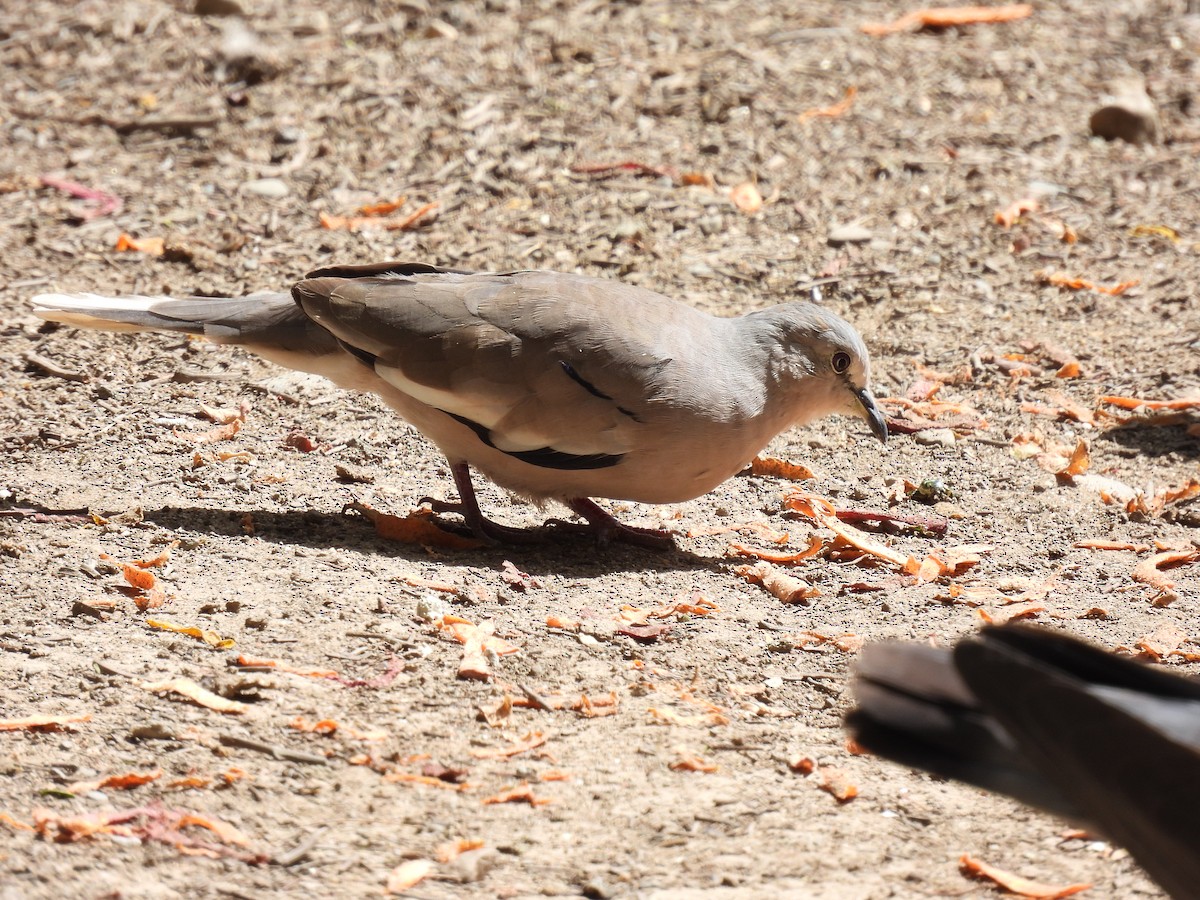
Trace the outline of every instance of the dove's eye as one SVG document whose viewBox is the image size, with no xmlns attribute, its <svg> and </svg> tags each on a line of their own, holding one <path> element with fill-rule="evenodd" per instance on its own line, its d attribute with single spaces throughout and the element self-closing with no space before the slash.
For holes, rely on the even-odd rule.
<svg viewBox="0 0 1200 900">
<path fill-rule="evenodd" d="M 835 373 L 840 374 L 847 372 L 851 365 L 852 360 L 849 354 L 845 352 L 836 352 L 832 358 L 832 367 Z"/>
</svg>

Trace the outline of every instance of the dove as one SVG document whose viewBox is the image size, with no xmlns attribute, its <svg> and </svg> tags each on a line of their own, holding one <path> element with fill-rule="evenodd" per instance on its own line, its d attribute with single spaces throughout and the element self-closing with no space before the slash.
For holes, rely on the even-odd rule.
<svg viewBox="0 0 1200 900">
<path fill-rule="evenodd" d="M 846 718 L 854 739 L 869 751 L 907 765 L 1013 797 L 1106 836 L 1122 846 L 1173 898 L 1200 898 L 1200 710 L 1200 683 L 1097 648 L 1060 632 L 1028 626 L 987 627 L 949 649 L 906 643 L 868 644 L 861 656 L 854 680 L 855 707 Z"/>
<path fill-rule="evenodd" d="M 235 344 L 277 365 L 327 377 L 342 388 L 375 393 L 445 454 L 458 492 L 459 502 L 429 501 L 437 513 L 459 513 L 467 530 L 487 542 L 523 542 L 532 532 L 496 523 L 481 512 L 470 473 L 475 470 L 506 490 L 542 505 L 551 500 L 563 504 L 588 524 L 575 526 L 601 538 L 660 548 L 673 546 L 669 532 L 623 525 L 591 498 L 659 504 L 683 502 L 707 493 L 741 470 L 772 438 L 784 431 L 837 412 L 862 418 L 879 441 L 887 441 L 887 424 L 868 386 L 871 362 L 862 338 L 848 322 L 812 302 L 787 303 L 733 317 L 717 317 L 650 290 L 611 280 L 547 271 L 473 272 L 418 263 L 391 263 L 322 267 L 284 292 L 225 299 L 43 294 L 30 301 L 37 316 L 93 330 L 190 332 L 221 344 Z"/>
</svg>

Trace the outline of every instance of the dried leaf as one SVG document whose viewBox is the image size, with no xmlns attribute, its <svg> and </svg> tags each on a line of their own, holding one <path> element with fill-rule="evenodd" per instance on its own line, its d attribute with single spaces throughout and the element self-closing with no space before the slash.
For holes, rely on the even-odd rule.
<svg viewBox="0 0 1200 900">
<path fill-rule="evenodd" d="M 482 804 L 491 805 L 504 803 L 521 802 L 528 803 L 532 808 L 552 803 L 550 799 L 537 798 L 534 794 L 530 785 L 526 781 L 516 786 L 503 790 L 497 794 L 483 799 Z"/>
<path fill-rule="evenodd" d="M 1150 410 L 1200 410 L 1200 398 L 1188 398 L 1164 401 L 1153 401 L 1140 398 L 1116 396 L 1100 396 L 1099 401 L 1107 404 L 1114 405 L 1127 410 L 1145 409 Z"/>
<path fill-rule="evenodd" d="M 237 657 L 237 666 L 245 668 L 268 668 L 276 671 L 308 677 L 325 678 L 339 678 L 340 674 L 335 670 L 316 667 L 298 666 L 290 664 L 277 660 L 265 658 L 261 659 L 251 658 L 243 654 Z"/>
<path fill-rule="evenodd" d="M 400 217 L 380 217 L 373 215 L 366 215 L 349 217 L 330 215 L 323 212 L 319 213 L 319 220 L 322 227 L 329 230 L 344 230 L 353 231 L 375 229 L 391 231 L 408 230 L 430 221 L 440 207 L 440 201 L 433 201 L 419 208 L 409 215 Z"/>
<path fill-rule="evenodd" d="M 756 456 L 750 463 L 749 471 L 750 475 L 773 477 L 796 481 L 811 480 L 815 478 L 814 473 L 805 466 L 796 464 L 772 457 Z"/>
<path fill-rule="evenodd" d="M 42 731 L 74 730 L 71 726 L 77 723 L 88 722 L 92 716 L 88 714 L 78 715 L 44 715 L 40 714 L 21 718 L 9 719 L 0 719 L 0 732 L 23 730 Z"/>
<path fill-rule="evenodd" d="M 1140 283 L 1140 279 L 1133 279 L 1109 285 L 1103 285 L 1081 278 L 1073 277 L 1060 272 L 1054 273 L 1044 272 L 1035 273 L 1035 277 L 1042 283 L 1074 290 L 1090 290 L 1115 296 L 1119 296 Z"/>
<path fill-rule="evenodd" d="M 427 877 L 434 870 L 435 865 L 432 861 L 425 859 L 413 859 L 400 864 L 389 873 L 385 888 L 385 894 L 400 894 L 415 886 Z"/>
<path fill-rule="evenodd" d="M 371 522 L 378 535 L 384 539 L 442 549 L 471 549 L 483 546 L 483 542 L 477 539 L 447 531 L 436 524 L 428 513 L 418 511 L 404 517 L 382 513 L 363 503 L 354 502 L 345 506 L 362 514 Z"/>
<path fill-rule="evenodd" d="M 873 539 L 863 532 L 839 521 L 834 508 L 828 501 L 807 493 L 798 491 L 784 496 L 784 506 L 814 519 L 822 526 L 832 531 L 845 542 L 867 554 L 886 561 L 901 568 L 907 563 L 908 557 Z"/>
<path fill-rule="evenodd" d="M 153 237 L 138 239 L 122 232 L 118 237 L 114 249 L 119 252 L 135 251 L 154 256 L 162 256 L 165 251 L 165 239 L 160 237 Z"/>
<path fill-rule="evenodd" d="M 1023 198 L 1014 201 L 1004 208 L 994 213 L 994 222 L 1004 228 L 1009 229 L 1026 213 L 1035 212 L 1040 209 L 1040 203 L 1034 198 Z"/>
<path fill-rule="evenodd" d="M 139 590 L 147 591 L 153 589 L 157 583 L 154 575 L 136 564 L 122 563 L 122 573 L 125 580 L 129 585 Z"/>
<path fill-rule="evenodd" d="M 175 693 L 200 705 L 219 712 L 234 714 L 243 714 L 249 710 L 248 704 L 224 698 L 209 691 L 190 679 L 184 678 L 177 678 L 171 680 L 153 683 L 145 683 L 141 686 L 146 690 L 155 693 Z"/>
<path fill-rule="evenodd" d="M 960 867 L 965 874 L 993 882 L 1009 892 L 1033 900 L 1058 900 L 1081 892 L 1091 887 L 1091 884 L 1077 884 L 1061 887 L 1038 883 L 998 868 L 965 854 L 960 857 Z"/>
<path fill-rule="evenodd" d="M 485 841 L 476 839 L 461 839 L 439 845 L 435 853 L 438 863 L 449 863 L 465 852 L 481 849 L 485 846 Z"/>
<path fill-rule="evenodd" d="M 164 621 L 147 619 L 146 625 L 152 628 L 190 636 L 205 643 L 212 648 L 222 650 L 232 648 L 235 644 L 234 639 L 222 638 L 214 632 L 201 629 L 195 626 L 183 626 Z"/>
<path fill-rule="evenodd" d="M 119 775 L 112 775 L 93 780 L 76 782 L 68 786 L 67 790 L 76 794 L 83 794 L 105 789 L 128 790 L 154 781 L 162 777 L 162 769 L 157 769 L 146 772 L 131 772 Z"/>
<path fill-rule="evenodd" d="M 858 90 L 856 86 L 848 86 L 845 92 L 844 98 L 837 103 L 828 106 L 811 108 L 806 110 L 799 115 L 797 121 L 802 122 L 814 118 L 835 118 L 844 115 L 852 106 Z"/>
<path fill-rule="evenodd" d="M 407 200 L 407 196 L 402 196 L 390 201 L 384 201 L 379 203 L 362 206 L 358 210 L 359 215 L 364 216 L 386 216 L 397 211 L 404 206 Z"/>
<path fill-rule="evenodd" d="M 655 642 L 660 637 L 670 632 L 672 625 L 668 623 L 661 623 L 653 624 L 646 623 L 642 624 L 630 624 L 618 629 L 616 633 L 622 635 L 627 636 L 644 643 Z"/>
<path fill-rule="evenodd" d="M 775 597 L 785 603 L 806 603 L 810 599 L 820 595 L 820 591 L 807 582 L 774 568 L 768 563 L 763 562 L 754 565 L 736 566 L 734 572 L 752 583 L 761 585 Z"/>
<path fill-rule="evenodd" d="M 1154 599 L 1155 605 L 1164 605 L 1176 599 L 1175 582 L 1169 579 L 1161 570 L 1191 563 L 1200 560 L 1200 548 L 1188 550 L 1160 552 L 1140 562 L 1134 569 L 1131 576 L 1134 581 L 1146 584 L 1157 589 L 1157 594 Z"/>
<path fill-rule="evenodd" d="M 1136 552 L 1144 552 L 1150 549 L 1148 545 L 1132 543 L 1125 541 L 1094 538 L 1077 541 L 1073 544 L 1074 548 L 1101 550 L 1124 550 Z"/>
<path fill-rule="evenodd" d="M 1034 601 L 1020 603 L 1012 603 L 1000 610 L 990 612 L 981 608 L 975 610 L 976 616 L 988 624 L 1002 624 L 1016 620 L 1036 617 L 1040 613 L 1046 610 L 1045 604 Z"/>
<path fill-rule="evenodd" d="M 717 765 L 681 748 L 677 748 L 676 753 L 680 758 L 669 764 L 669 768 L 673 771 L 695 772 L 709 774 L 715 773 L 720 770 Z"/>
<path fill-rule="evenodd" d="M 899 32 L 914 31 L 924 28 L 946 28 L 980 24 L 1004 23 L 1032 16 L 1033 8 L 1030 4 L 1013 4 L 1005 6 L 977 6 L 925 8 L 912 11 L 888 23 L 865 23 L 859 26 L 862 33 L 874 36 L 884 36 Z"/>
<path fill-rule="evenodd" d="M 1160 662 L 1164 658 L 1177 652 L 1179 648 L 1187 639 L 1187 633 L 1180 627 L 1172 623 L 1165 623 L 1157 628 L 1151 633 L 1138 640 L 1135 644 L 1135 648 L 1140 651 L 1139 655 L 1154 662 Z"/>
<path fill-rule="evenodd" d="M 496 759 L 509 758 L 524 753 L 542 746 L 547 742 L 547 736 L 542 731 L 530 731 L 520 738 L 512 742 L 508 747 L 485 750 L 472 750 L 470 754 L 473 758 L 484 759 Z"/>
<path fill-rule="evenodd" d="M 848 774 L 839 768 L 831 766 L 821 766 L 820 771 L 821 779 L 820 788 L 830 794 L 840 803 L 846 803 L 858 796 L 858 789 L 850 780 Z"/>
</svg>

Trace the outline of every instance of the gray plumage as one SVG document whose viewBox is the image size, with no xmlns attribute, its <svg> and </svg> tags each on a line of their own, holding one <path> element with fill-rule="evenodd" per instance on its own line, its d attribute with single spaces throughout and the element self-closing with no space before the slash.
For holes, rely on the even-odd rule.
<svg viewBox="0 0 1200 900">
<path fill-rule="evenodd" d="M 662 295 L 618 282 L 552 272 L 472 273 L 418 264 L 386 264 L 319 269 L 285 293 L 220 300 L 46 294 L 32 299 L 38 316 L 79 326 L 112 330 L 190 332 L 248 349 L 280 365 L 326 376 L 344 388 L 373 391 L 447 454 L 461 491 L 468 464 L 511 491 L 539 501 L 559 500 L 589 518 L 600 509 L 585 498 L 598 497 L 656 503 L 680 502 L 706 493 L 737 472 L 779 432 L 835 412 L 865 417 L 880 440 L 887 428 L 868 389 L 869 355 L 857 331 L 836 315 L 811 303 L 786 304 L 735 318 L 716 318 Z M 491 529 L 465 495 L 462 511 L 473 531 Z"/>
</svg>

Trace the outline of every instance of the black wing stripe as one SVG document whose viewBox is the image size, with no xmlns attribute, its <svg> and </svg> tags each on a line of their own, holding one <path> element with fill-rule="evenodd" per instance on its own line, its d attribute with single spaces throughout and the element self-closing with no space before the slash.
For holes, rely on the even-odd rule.
<svg viewBox="0 0 1200 900">
<path fill-rule="evenodd" d="M 623 454 L 598 454 L 580 455 L 565 453 L 549 447 L 525 451 L 506 451 L 496 447 L 492 439 L 490 431 L 485 426 L 464 417 L 442 410 L 447 415 L 473 431 L 484 444 L 523 462 L 540 467 L 561 470 L 580 470 L 606 468 L 618 464 L 623 458 Z"/>
<path fill-rule="evenodd" d="M 567 375 L 591 394 L 599 398 L 611 401 L 614 399 L 611 396 L 604 393 L 592 384 L 586 380 L 566 361 L 560 360 L 560 365 Z M 618 405 L 616 408 L 621 413 L 636 421 L 640 422 L 636 414 Z"/>
<path fill-rule="evenodd" d="M 357 358 L 366 365 L 373 369 L 377 361 L 377 356 L 365 350 L 355 346 L 339 338 L 338 343 L 344 350 Z"/>
</svg>

